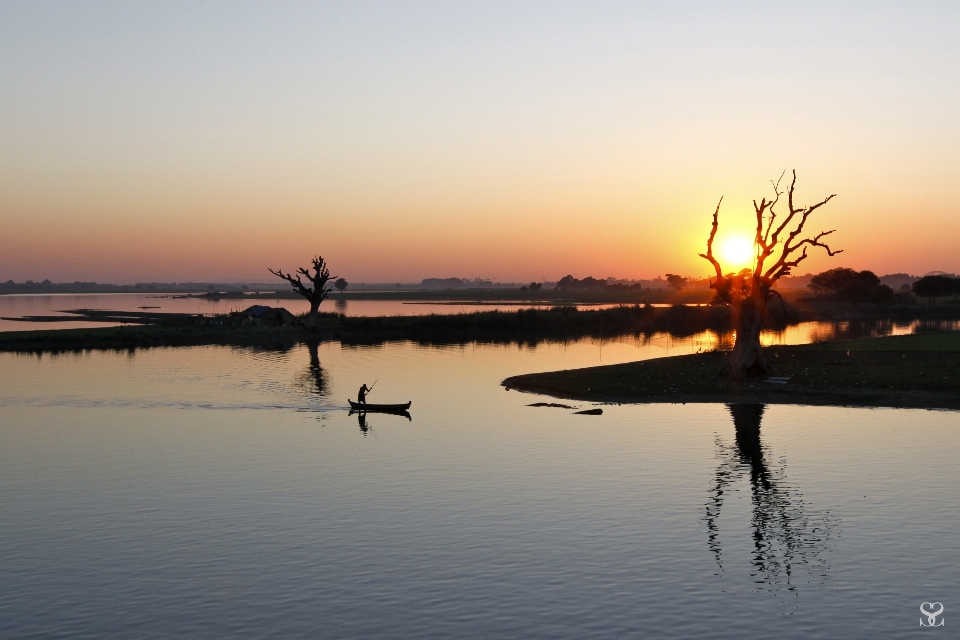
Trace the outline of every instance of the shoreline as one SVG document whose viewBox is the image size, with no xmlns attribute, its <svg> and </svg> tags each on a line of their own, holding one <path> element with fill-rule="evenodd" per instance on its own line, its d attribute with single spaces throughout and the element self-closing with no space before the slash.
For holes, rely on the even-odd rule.
<svg viewBox="0 0 960 640">
<path fill-rule="evenodd" d="M 506 389 L 564 399 L 613 403 L 727 403 L 784 404 L 960 410 L 960 331 L 951 333 L 910 335 L 804 345 L 768 347 L 764 350 L 776 371 L 776 378 L 738 381 L 721 378 L 718 373 L 726 354 L 721 352 L 659 358 L 624 364 L 512 376 L 501 382 Z"/>
<path fill-rule="evenodd" d="M 617 403 L 727 403 L 792 404 L 939 409 L 960 410 L 960 330 L 764 348 L 779 381 L 759 380 L 732 381 L 717 375 L 726 354 L 719 351 L 579 369 L 518 375 L 501 382 L 508 389 L 565 399 Z M 152 325 L 0 332 L 0 352 L 41 355 L 100 350 L 127 351 L 209 345 L 287 350 L 298 345 L 335 341 L 345 345 L 372 345 L 404 341 L 436 346 L 471 343 L 526 344 L 666 332 L 680 337 L 708 330 L 726 313 L 723 307 L 628 308 L 582 311 L 564 309 L 487 312 L 441 316 L 349 317 L 325 313 L 314 331 L 299 325 L 276 326 Z"/>
<path fill-rule="evenodd" d="M 60 321 L 63 317 L 31 316 L 43 329 L 0 332 L 0 351 L 50 351 L 199 345 L 204 344 L 266 345 L 337 340 L 347 344 L 377 344 L 394 341 L 411 341 L 423 344 L 508 343 L 532 344 L 591 338 L 603 340 L 668 334 L 679 339 L 710 331 L 719 336 L 730 334 L 730 308 L 722 306 L 656 306 L 625 305 L 595 309 L 580 309 L 570 306 L 508 310 L 482 310 L 453 314 L 432 314 L 401 316 L 348 316 L 337 313 L 321 313 L 316 327 L 308 329 L 287 313 L 282 326 L 270 326 L 278 317 L 266 322 L 239 312 L 212 316 L 148 311 L 120 312 L 74 309 L 72 321 L 110 322 L 112 326 L 92 326 L 68 329 L 52 328 L 46 320 Z M 863 335 L 871 323 L 920 322 L 933 331 L 958 330 L 960 304 L 926 309 L 889 309 L 890 313 L 880 313 L 875 309 L 841 307 L 832 317 L 787 307 L 784 313 L 770 315 L 764 329 L 779 332 L 804 322 L 847 323 L 837 327 L 837 337 Z"/>
<path fill-rule="evenodd" d="M 624 306 L 602 309 L 581 310 L 571 307 L 509 311 L 481 311 L 459 314 L 437 314 L 406 316 L 347 316 L 335 313 L 321 313 L 317 327 L 309 329 L 299 324 L 280 326 L 262 326 L 242 317 L 205 317 L 175 314 L 89 312 L 105 320 L 111 319 L 134 323 L 123 326 L 0 332 L 0 351 L 49 351 L 100 348 L 117 349 L 153 346 L 181 346 L 203 344 L 230 344 L 247 345 L 338 340 L 345 343 L 368 344 L 407 340 L 428 344 L 461 344 L 471 342 L 511 343 L 532 343 L 590 338 L 607 339 L 618 336 L 650 334 L 666 332 L 676 336 L 688 336 L 721 326 L 729 319 L 729 310 L 721 307 L 658 307 Z"/>
</svg>

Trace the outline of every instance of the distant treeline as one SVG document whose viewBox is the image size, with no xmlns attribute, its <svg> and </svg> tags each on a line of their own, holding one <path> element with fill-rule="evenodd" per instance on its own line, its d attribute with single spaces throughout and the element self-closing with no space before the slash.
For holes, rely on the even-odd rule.
<svg viewBox="0 0 960 640">
<path fill-rule="evenodd" d="M 953 274 L 933 274 L 903 282 L 896 290 L 884 282 L 884 278 L 890 279 L 891 276 L 879 277 L 869 270 L 859 271 L 840 267 L 823 272 L 812 277 L 808 286 L 818 297 L 827 298 L 845 302 L 863 302 L 907 304 L 915 302 L 913 296 L 937 299 L 935 298 L 960 295 L 960 279 Z"/>
<path fill-rule="evenodd" d="M 427 291 L 485 289 L 522 289 L 528 291 L 546 290 L 592 292 L 630 292 L 656 290 L 705 289 L 709 280 L 682 277 L 668 273 L 666 278 L 635 280 L 587 277 L 579 279 L 569 274 L 556 282 L 546 282 L 528 284 L 499 282 L 483 278 L 425 278 L 419 283 L 349 283 L 350 291 Z M 0 294 L 71 293 L 183 293 L 284 291 L 283 287 L 275 283 L 154 282 L 122 285 L 80 281 L 55 283 L 48 279 L 39 282 L 31 280 L 20 282 L 9 280 L 0 283 Z M 879 283 L 890 287 L 894 293 L 912 291 L 911 286 L 921 277 L 902 273 L 878 276 Z M 807 288 L 816 276 L 811 274 L 782 278 L 777 288 L 788 289 Z M 953 274 L 935 272 L 927 276 L 955 278 Z"/>
<path fill-rule="evenodd" d="M 643 288 L 641 283 L 626 284 L 616 283 L 608 284 L 608 280 L 604 279 L 599 279 L 589 276 L 582 279 L 577 279 L 571 275 L 567 275 L 559 280 L 554 287 L 556 290 L 569 291 L 586 291 L 595 290 L 618 291 L 639 291 Z"/>
<path fill-rule="evenodd" d="M 724 332 L 729 330 L 730 309 L 726 307 L 675 306 L 664 308 L 636 305 L 627 305 L 599 310 L 578 310 L 573 307 L 556 307 L 549 309 L 524 309 L 513 312 L 496 311 L 450 315 L 368 317 L 360 316 L 327 317 L 327 322 L 334 321 L 338 326 L 329 328 L 332 337 L 346 343 L 375 343 L 392 340 L 411 340 L 423 343 L 490 342 L 538 342 L 544 340 L 578 339 L 584 337 L 605 338 L 628 335 L 647 336 L 663 332 L 676 336 L 689 336 L 708 330 Z M 786 308 L 783 313 L 772 314 L 766 321 L 769 328 L 782 328 L 800 319 L 792 309 Z"/>
<path fill-rule="evenodd" d="M 30 280 L 20 283 L 10 280 L 0 283 L 0 294 L 64 293 L 186 293 L 219 291 L 223 292 L 236 291 L 275 291 L 278 285 L 260 283 L 240 284 L 182 282 L 178 283 L 139 283 L 132 285 L 121 285 L 90 282 L 54 283 L 47 279 L 40 282 Z"/>
<path fill-rule="evenodd" d="M 492 280 L 479 278 L 469 279 L 463 279 L 456 277 L 448 278 L 425 278 L 421 282 L 419 287 L 433 289 L 448 289 L 471 288 L 493 288 L 500 285 L 495 284 Z"/>
</svg>

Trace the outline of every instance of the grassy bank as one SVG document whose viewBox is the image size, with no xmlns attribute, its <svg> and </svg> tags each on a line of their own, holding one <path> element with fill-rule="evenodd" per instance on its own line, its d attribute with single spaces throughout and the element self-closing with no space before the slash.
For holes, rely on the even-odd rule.
<svg viewBox="0 0 960 640">
<path fill-rule="evenodd" d="M 730 310 L 725 307 L 658 307 L 633 305 L 580 311 L 569 306 L 511 311 L 491 311 L 446 315 L 371 317 L 352 317 L 334 313 L 321 313 L 319 326 L 312 331 L 298 325 L 280 327 L 252 326 L 240 316 L 211 317 L 145 312 L 128 312 L 118 315 L 95 310 L 78 317 L 85 317 L 145 323 L 137 326 L 18 332 L 0 332 L 0 351 L 63 351 L 91 349 L 123 349 L 160 346 L 182 346 L 203 344 L 246 345 L 291 345 L 302 342 L 337 340 L 347 344 L 377 344 L 392 341 L 413 341 L 421 344 L 510 343 L 536 344 L 543 341 L 559 342 L 584 338 L 608 339 L 623 336 L 643 337 L 663 333 L 682 338 L 706 331 L 721 333 L 729 331 Z M 878 318 L 849 321 L 837 327 L 837 337 L 857 338 L 876 329 Z M 766 328 L 776 330 L 809 319 L 792 307 L 771 313 Z M 941 320 L 931 320 L 930 330 L 944 329 Z M 50 327 L 45 323 L 38 323 L 37 327 Z"/>
<path fill-rule="evenodd" d="M 233 329 L 217 327 L 170 327 L 148 326 L 101 327 L 12 332 L 0 332 L 0 352 L 43 353 L 74 352 L 90 350 L 133 350 L 142 348 L 208 345 L 276 347 L 289 348 L 300 342 L 308 341 L 311 334 L 297 327 L 249 327 Z"/>
<path fill-rule="evenodd" d="M 349 344 L 370 344 L 406 340 L 427 344 L 461 344 L 469 342 L 511 343 L 518 342 L 533 344 L 543 341 L 563 341 L 587 337 L 606 338 L 628 334 L 647 335 L 664 332 L 684 336 L 723 327 L 729 317 L 729 310 L 719 307 L 676 307 L 664 308 L 626 306 L 607 309 L 579 311 L 569 306 L 550 309 L 522 309 L 514 312 L 496 311 L 445 315 L 371 317 L 350 317 L 337 314 L 321 314 L 319 327 L 312 331 L 297 325 L 283 327 L 217 326 L 184 326 L 191 317 L 170 314 L 168 326 L 137 326 L 0 333 L 0 351 L 48 351 L 98 349 L 121 349 L 160 346 L 182 346 L 202 344 L 267 345 L 330 340 L 337 340 Z"/>
<path fill-rule="evenodd" d="M 619 365 L 516 376 L 502 382 L 507 388 L 571 399 L 616 402 L 731 402 L 902 407 L 960 409 L 960 332 L 890 337 L 831 343 L 769 348 L 765 350 L 779 378 L 787 378 L 784 383 L 765 381 L 734 381 L 719 377 L 718 372 L 727 354 L 718 352 L 656 359 Z"/>
</svg>

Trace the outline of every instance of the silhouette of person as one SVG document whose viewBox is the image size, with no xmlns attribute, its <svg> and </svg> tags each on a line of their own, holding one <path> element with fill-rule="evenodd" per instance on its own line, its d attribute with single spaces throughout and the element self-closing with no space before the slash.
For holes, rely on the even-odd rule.
<svg viewBox="0 0 960 640">
<path fill-rule="evenodd" d="M 371 389 L 367 387 L 365 383 L 364 383 L 359 390 L 358 395 L 358 403 L 366 404 L 366 395 Z"/>
</svg>

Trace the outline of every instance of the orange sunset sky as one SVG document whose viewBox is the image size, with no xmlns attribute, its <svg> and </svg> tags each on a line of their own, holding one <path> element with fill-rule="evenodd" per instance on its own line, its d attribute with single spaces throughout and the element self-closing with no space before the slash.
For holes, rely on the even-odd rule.
<svg viewBox="0 0 960 640">
<path fill-rule="evenodd" d="M 835 192 L 839 196 L 811 220 L 812 231 L 837 228 L 832 243 L 846 252 L 830 260 L 818 251 L 799 272 L 842 266 L 890 272 L 960 271 L 960 40 L 958 3 L 566 3 L 560 2 L 388 3 L 71 3 L 5 2 L 0 27 L 0 279 L 104 282 L 270 280 L 266 267 L 292 268 L 319 251 L 350 281 L 417 281 L 425 277 L 483 277 L 509 281 L 554 280 L 564 275 L 645 278 L 663 274 L 708 275 L 710 267 L 700 258 L 714 205 L 724 195 L 720 237 L 750 233 L 751 199 L 770 194 L 769 181 L 785 169 L 798 170 L 798 201 L 809 204 Z"/>
</svg>

